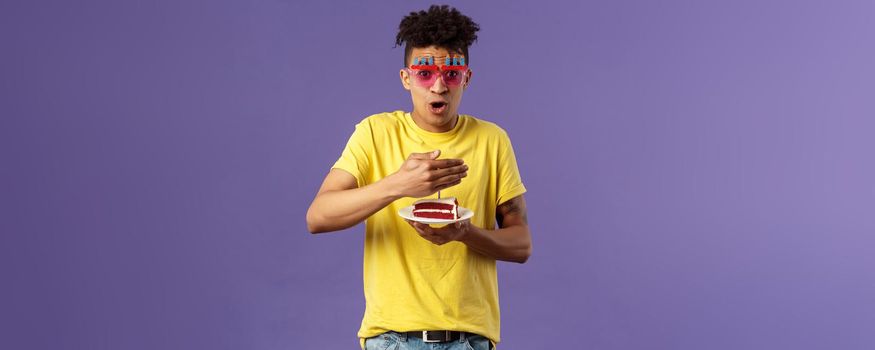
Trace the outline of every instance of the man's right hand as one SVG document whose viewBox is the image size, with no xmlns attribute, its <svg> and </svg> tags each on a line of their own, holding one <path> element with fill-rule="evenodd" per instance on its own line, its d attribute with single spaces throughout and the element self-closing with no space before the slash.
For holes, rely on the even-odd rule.
<svg viewBox="0 0 875 350">
<path fill-rule="evenodd" d="M 412 153 L 401 166 L 399 170 L 387 177 L 392 183 L 394 188 L 400 196 L 419 198 L 428 196 L 446 188 L 459 184 L 462 178 L 466 177 L 468 168 L 461 159 L 436 159 L 440 154 L 440 150 L 426 153 Z"/>
</svg>

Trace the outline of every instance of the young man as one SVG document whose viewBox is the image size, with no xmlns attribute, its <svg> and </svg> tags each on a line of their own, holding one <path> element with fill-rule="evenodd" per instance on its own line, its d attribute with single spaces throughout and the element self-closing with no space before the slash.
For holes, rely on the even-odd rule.
<svg viewBox="0 0 875 350">
<path fill-rule="evenodd" d="M 363 274 L 366 308 L 358 335 L 364 349 L 431 349 L 432 343 L 441 343 L 441 349 L 489 349 L 500 341 L 496 260 L 525 263 L 531 253 L 531 239 L 526 217 L 525 193 L 510 140 L 504 130 L 492 123 L 457 113 L 462 95 L 471 82 L 468 48 L 475 40 L 479 26 L 457 10 L 446 6 L 432 6 L 426 11 L 412 12 L 401 21 L 395 44 L 405 43 L 404 68 L 400 70 L 401 84 L 412 94 L 413 112 L 396 111 L 369 116 L 359 123 L 339 159 L 327 175 L 307 213 L 308 229 L 313 233 L 341 230 L 366 220 Z M 420 198 L 437 196 L 439 190 L 442 197 L 457 197 L 459 205 L 475 212 L 473 218 L 441 227 L 434 227 L 400 217 L 398 211 Z"/>
</svg>

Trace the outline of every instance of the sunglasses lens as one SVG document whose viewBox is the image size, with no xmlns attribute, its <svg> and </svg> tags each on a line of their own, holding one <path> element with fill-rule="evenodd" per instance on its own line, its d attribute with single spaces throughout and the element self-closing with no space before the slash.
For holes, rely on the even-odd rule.
<svg viewBox="0 0 875 350">
<path fill-rule="evenodd" d="M 424 86 L 431 86 L 434 82 L 437 76 L 436 72 L 433 72 L 429 70 L 417 70 L 413 71 L 416 81 L 420 84 Z"/>
<path fill-rule="evenodd" d="M 451 70 L 444 72 L 443 76 L 443 80 L 446 85 L 452 86 L 456 86 L 460 84 L 462 80 L 463 75 L 460 71 Z"/>
</svg>

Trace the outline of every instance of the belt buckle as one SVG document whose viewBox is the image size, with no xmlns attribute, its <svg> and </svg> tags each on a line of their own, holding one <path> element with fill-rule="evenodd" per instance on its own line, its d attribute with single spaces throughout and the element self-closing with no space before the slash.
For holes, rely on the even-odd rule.
<svg viewBox="0 0 875 350">
<path fill-rule="evenodd" d="M 422 336 L 423 342 L 428 343 L 436 343 L 446 341 L 448 337 L 448 332 L 450 331 L 444 331 L 443 337 L 435 340 L 429 339 L 429 334 L 439 334 L 439 332 L 427 331 L 422 331 Z"/>
</svg>

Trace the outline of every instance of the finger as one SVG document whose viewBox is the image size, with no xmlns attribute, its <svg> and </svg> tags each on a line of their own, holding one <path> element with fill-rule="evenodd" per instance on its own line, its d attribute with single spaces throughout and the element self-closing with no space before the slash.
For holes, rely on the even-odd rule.
<svg viewBox="0 0 875 350">
<path fill-rule="evenodd" d="M 457 180 L 452 182 L 439 185 L 436 187 L 435 188 L 436 191 L 439 191 L 450 187 L 455 186 L 461 183 L 461 180 Z"/>
<path fill-rule="evenodd" d="M 424 226 L 422 223 L 415 221 L 407 219 L 405 219 L 415 230 L 421 233 L 422 233 L 423 227 Z"/>
<path fill-rule="evenodd" d="M 411 224 L 418 232 L 422 233 L 422 224 L 418 222 L 413 221 Z"/>
<path fill-rule="evenodd" d="M 435 244 L 439 245 L 443 244 L 441 242 L 446 240 L 442 237 L 443 236 L 432 234 L 430 234 L 426 232 L 419 231 L 420 236 L 425 239 Z"/>
<path fill-rule="evenodd" d="M 421 229 L 414 223 L 411 223 L 411 225 L 418 234 L 424 237 L 425 235 Z"/>
<path fill-rule="evenodd" d="M 430 160 L 437 159 L 440 153 L 440 150 L 436 150 L 434 151 L 422 153 L 411 153 L 408 157 L 407 159 L 411 159 Z"/>
<path fill-rule="evenodd" d="M 464 164 L 464 161 L 461 159 L 436 159 L 428 162 L 430 169 L 439 169 L 448 168 Z"/>
<path fill-rule="evenodd" d="M 417 223 L 418 229 L 421 230 L 422 233 L 428 235 L 433 235 L 434 233 L 433 229 L 428 225 L 421 223 Z"/>
<path fill-rule="evenodd" d="M 468 166 L 464 164 L 457 166 L 446 168 L 435 170 L 432 173 L 431 179 L 438 179 L 446 176 L 465 173 L 468 169 Z"/>
<path fill-rule="evenodd" d="M 445 176 L 443 177 L 433 181 L 433 185 L 440 187 L 438 186 L 440 186 L 458 181 L 460 181 L 467 176 L 467 172 L 464 173 Z"/>
</svg>

